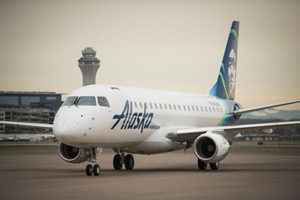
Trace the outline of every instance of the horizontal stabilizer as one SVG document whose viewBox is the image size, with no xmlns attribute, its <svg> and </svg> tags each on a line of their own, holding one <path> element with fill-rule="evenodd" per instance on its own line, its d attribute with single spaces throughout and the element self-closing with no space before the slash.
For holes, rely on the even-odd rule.
<svg viewBox="0 0 300 200">
<path fill-rule="evenodd" d="M 245 113 L 252 112 L 260 110 L 262 110 L 270 108 L 282 106 L 296 103 L 300 103 L 300 100 L 294 100 L 290 101 L 284 102 L 272 104 L 261 106 L 249 108 L 244 109 L 240 109 L 233 112 L 234 115 L 240 115 Z"/>
</svg>

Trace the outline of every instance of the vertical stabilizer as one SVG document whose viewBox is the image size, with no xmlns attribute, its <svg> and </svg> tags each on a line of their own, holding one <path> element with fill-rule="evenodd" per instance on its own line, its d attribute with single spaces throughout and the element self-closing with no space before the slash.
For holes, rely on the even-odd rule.
<svg viewBox="0 0 300 200">
<path fill-rule="evenodd" d="M 239 28 L 239 22 L 237 21 L 233 21 L 230 31 L 224 55 L 219 73 L 217 81 L 210 91 L 210 95 L 225 99 L 231 99 L 233 100 L 235 95 L 236 75 L 236 69 L 238 44 Z"/>
</svg>

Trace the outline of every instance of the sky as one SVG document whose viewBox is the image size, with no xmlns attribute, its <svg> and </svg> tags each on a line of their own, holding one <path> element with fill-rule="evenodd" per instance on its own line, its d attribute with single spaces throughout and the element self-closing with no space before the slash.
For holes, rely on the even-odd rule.
<svg viewBox="0 0 300 200">
<path fill-rule="evenodd" d="M 284 1 L 268 0 L 257 1 L 233 0 L 226 1 L 188 0 L 137 0 L 103 1 L 36 0 L 0 0 L 0 91 L 53 91 L 66 94 L 82 86 L 82 77 L 78 64 L 78 60 L 81 56 L 81 51 L 89 45 L 97 51 L 97 56 L 102 62 L 95 81 L 99 84 L 110 84 L 208 94 L 210 89 L 216 81 L 232 21 L 237 19 L 240 23 L 235 99 L 245 107 L 255 106 L 295 99 L 300 99 L 300 65 L 300 1 L 288 0 Z M 286 109 L 300 109 L 300 104 L 292 106 L 287 106 Z"/>
</svg>

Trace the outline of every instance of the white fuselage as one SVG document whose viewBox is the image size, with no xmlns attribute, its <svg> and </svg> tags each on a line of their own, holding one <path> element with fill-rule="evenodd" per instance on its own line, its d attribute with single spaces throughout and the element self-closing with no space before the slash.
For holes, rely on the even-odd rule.
<svg viewBox="0 0 300 200">
<path fill-rule="evenodd" d="M 69 97 L 82 97 L 91 96 L 96 98 L 96 105 L 63 105 L 56 115 L 53 126 L 53 130 L 56 138 L 62 142 L 73 146 L 82 147 L 91 147 L 118 148 L 128 152 L 147 154 L 165 152 L 184 148 L 185 144 L 175 143 L 164 136 L 176 129 L 191 128 L 205 126 L 204 127 L 222 125 L 226 120 L 228 109 L 224 100 L 214 97 L 195 94 L 157 90 L 135 88 L 106 85 L 90 85 L 76 90 L 69 95 Z M 105 97 L 109 103 L 109 107 L 99 105 L 98 97 Z"/>
</svg>

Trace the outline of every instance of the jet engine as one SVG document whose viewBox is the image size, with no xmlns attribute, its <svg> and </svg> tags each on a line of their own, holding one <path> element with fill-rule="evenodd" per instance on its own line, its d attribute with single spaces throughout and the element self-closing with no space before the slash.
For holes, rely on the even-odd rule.
<svg viewBox="0 0 300 200">
<path fill-rule="evenodd" d="M 194 142 L 194 152 L 197 157 L 201 160 L 206 163 L 214 163 L 223 160 L 227 155 L 229 151 L 230 147 L 228 142 L 222 135 L 210 132 L 203 134 L 196 138 Z"/>
<path fill-rule="evenodd" d="M 90 149 L 86 148 L 81 148 L 72 146 L 62 143 L 60 143 L 58 147 L 59 154 L 62 159 L 67 162 L 76 163 L 81 163 L 87 161 L 90 157 Z"/>
</svg>

